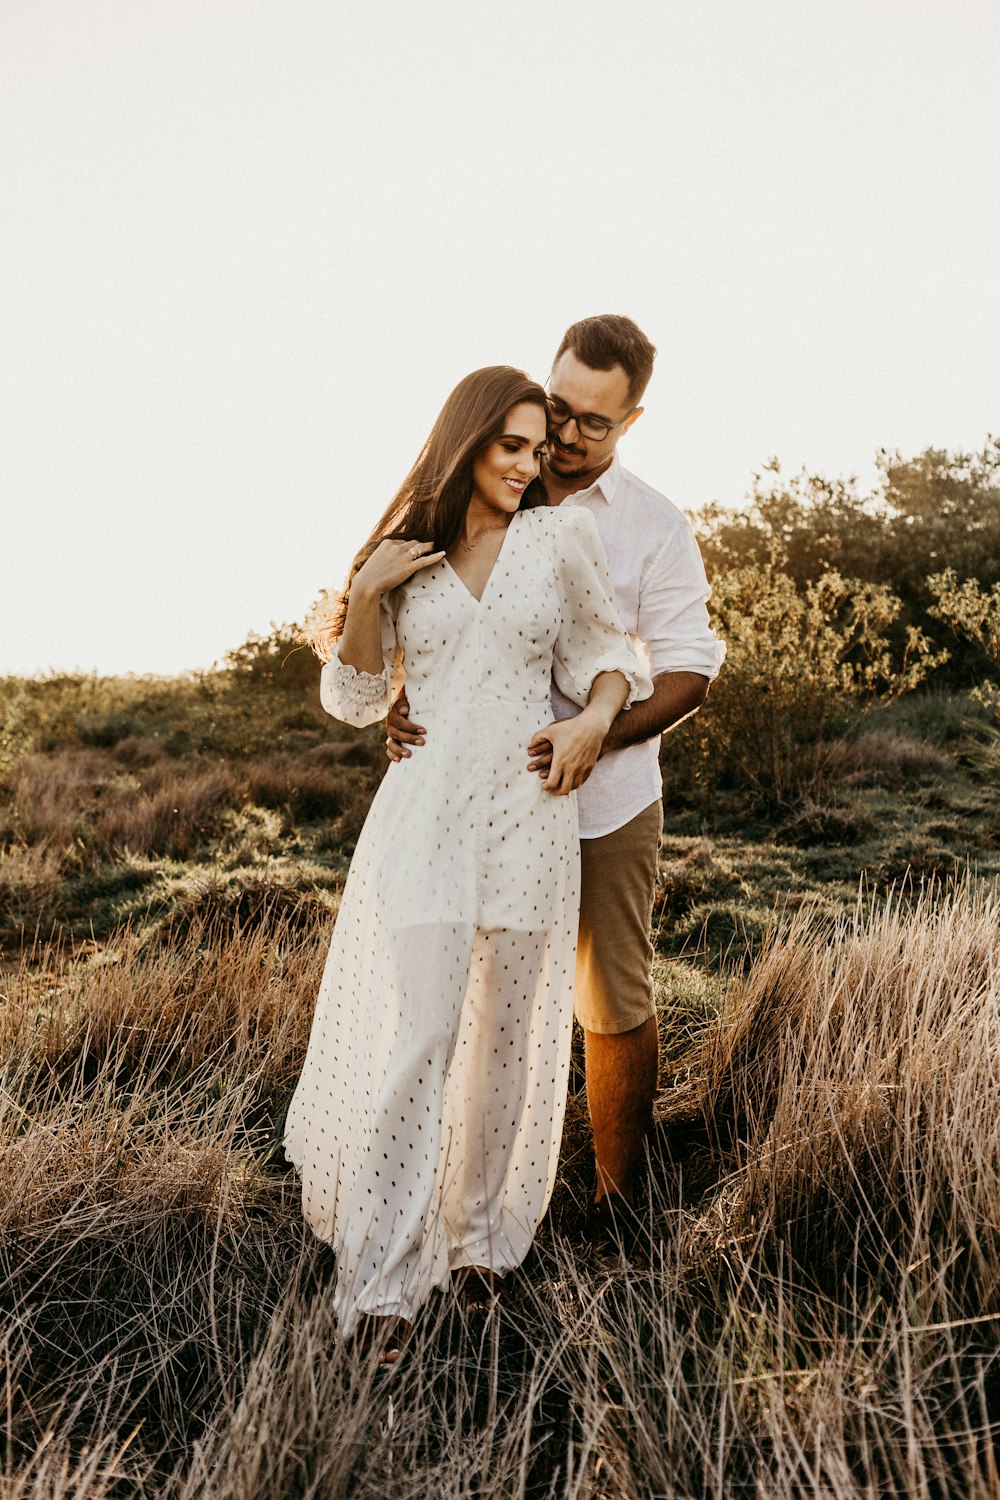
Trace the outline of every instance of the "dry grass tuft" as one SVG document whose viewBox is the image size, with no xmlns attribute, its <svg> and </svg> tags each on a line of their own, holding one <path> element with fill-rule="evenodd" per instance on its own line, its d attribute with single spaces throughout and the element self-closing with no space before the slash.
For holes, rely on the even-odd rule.
<svg viewBox="0 0 1000 1500">
<path fill-rule="evenodd" d="M 989 1124 L 989 1112 L 1000 1096 L 1000 916 L 995 895 L 963 887 L 944 896 L 930 889 L 906 907 L 892 899 L 850 919 L 796 913 L 771 941 L 749 977 L 733 985 L 716 1029 L 705 1046 L 705 1116 L 717 1138 L 737 1139 L 738 1190 L 726 1199 L 726 1234 L 762 1237 L 776 1254 L 791 1256 L 798 1271 L 821 1285 L 833 1277 L 905 1273 L 928 1321 L 1000 1314 L 1000 1246 L 995 1233 L 1000 1205 L 1000 1134 Z"/>
<path fill-rule="evenodd" d="M 122 851 L 135 855 L 160 854 L 179 859 L 191 857 L 207 839 L 221 831 L 224 812 L 238 801 L 240 785 L 229 767 L 187 769 L 163 758 L 127 769 L 110 752 L 94 749 L 70 749 L 26 757 L 10 776 L 13 817 L 8 836 L 22 844 L 75 851 L 80 866 L 91 868 Z"/>
<path fill-rule="evenodd" d="M 330 909 L 314 895 L 269 880 L 244 880 L 238 885 L 207 883 L 199 886 L 189 895 L 178 900 L 173 910 L 155 933 L 150 935 L 151 940 L 170 945 L 182 941 L 194 930 L 201 938 L 248 933 L 263 928 L 269 933 L 308 935 L 331 925 Z"/>
<path fill-rule="evenodd" d="M 831 845 L 841 847 L 856 843 L 872 831 L 872 818 L 856 808 L 804 798 L 790 817 L 775 830 L 774 838 L 781 843 L 804 847 L 813 847 L 817 845 Z"/>
<path fill-rule="evenodd" d="M 952 760 L 945 750 L 924 740 L 902 733 L 866 733 L 853 738 L 832 741 L 823 746 L 821 761 L 823 779 L 838 785 L 877 785 L 889 787 L 900 787 L 922 777 L 943 777 L 951 772 Z"/>
<path fill-rule="evenodd" d="M 205 764 L 171 760 L 141 740 L 131 739 L 109 750 L 77 748 L 27 756 L 8 777 L 9 803 L 0 835 L 16 846 L 54 849 L 70 854 L 78 867 L 93 868 L 111 857 L 159 855 L 178 860 L 192 858 L 224 830 L 229 812 L 249 805 L 283 812 L 285 832 L 299 822 L 334 821 L 345 811 L 353 828 L 359 803 L 366 812 L 375 784 L 368 775 L 281 752 L 237 762 Z"/>
</svg>

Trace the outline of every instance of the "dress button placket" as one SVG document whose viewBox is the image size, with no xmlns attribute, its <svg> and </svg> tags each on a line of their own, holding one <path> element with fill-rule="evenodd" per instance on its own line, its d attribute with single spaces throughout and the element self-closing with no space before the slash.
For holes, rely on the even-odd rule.
<svg viewBox="0 0 1000 1500">
<path fill-rule="evenodd" d="M 473 816 L 473 835 L 475 847 L 476 895 L 475 921 L 478 925 L 483 908 L 485 867 L 484 850 L 484 836 L 488 821 L 488 788 L 490 767 L 489 744 L 491 738 L 489 709 L 485 690 L 485 660 L 483 612 L 481 602 L 476 614 L 475 631 L 475 669 L 470 682 L 473 690 L 470 696 L 471 709 L 472 751 L 476 764 Z"/>
</svg>

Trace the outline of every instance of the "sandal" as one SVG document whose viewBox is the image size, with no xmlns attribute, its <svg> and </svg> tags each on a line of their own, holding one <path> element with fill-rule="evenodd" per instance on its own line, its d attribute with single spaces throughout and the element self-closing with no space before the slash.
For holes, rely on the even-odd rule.
<svg viewBox="0 0 1000 1500">
<path fill-rule="evenodd" d="M 398 1369 L 413 1327 L 407 1319 L 395 1314 L 364 1314 L 355 1337 L 358 1348 L 363 1355 L 374 1362 L 377 1377 L 382 1377 Z"/>
<path fill-rule="evenodd" d="M 452 1272 L 452 1282 L 461 1303 L 466 1310 L 488 1310 L 495 1306 L 501 1295 L 501 1275 L 487 1267 L 473 1265 L 460 1267 Z"/>
</svg>

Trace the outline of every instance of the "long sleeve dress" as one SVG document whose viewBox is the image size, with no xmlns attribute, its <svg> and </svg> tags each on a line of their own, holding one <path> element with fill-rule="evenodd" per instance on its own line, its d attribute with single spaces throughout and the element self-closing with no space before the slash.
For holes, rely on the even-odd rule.
<svg viewBox="0 0 1000 1500">
<path fill-rule="evenodd" d="M 615 611 L 605 555 L 589 512 L 546 507 L 515 513 L 480 601 L 445 560 L 418 573 L 382 600 L 383 674 L 360 674 L 334 657 L 323 669 L 321 695 L 328 713 L 359 726 L 383 717 L 404 671 L 411 715 L 428 730 L 425 745 L 386 772 L 358 840 L 322 980 L 305 1063 L 288 1112 L 284 1150 L 301 1174 L 305 1219 L 336 1251 L 335 1302 L 339 1328 L 347 1335 L 362 1312 L 410 1317 L 459 1266 L 478 1264 L 502 1273 L 522 1263 L 547 1206 L 556 1174 L 569 1066 L 579 883 L 579 852 L 575 795 L 554 796 L 527 769 L 527 746 L 535 731 L 551 722 L 550 682 L 582 707 L 599 672 L 618 670 L 630 680 L 629 704 L 653 691 Z"/>
</svg>

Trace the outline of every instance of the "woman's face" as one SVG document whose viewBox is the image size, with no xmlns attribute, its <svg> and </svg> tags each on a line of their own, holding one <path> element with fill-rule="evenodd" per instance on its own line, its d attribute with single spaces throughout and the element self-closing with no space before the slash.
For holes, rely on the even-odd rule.
<svg viewBox="0 0 1000 1500">
<path fill-rule="evenodd" d="M 515 405 L 507 414 L 502 434 L 477 456 L 472 468 L 473 491 L 472 502 L 493 511 L 511 514 L 518 509 L 524 489 L 538 475 L 547 435 L 546 415 L 540 407 L 530 403 Z"/>
</svg>

